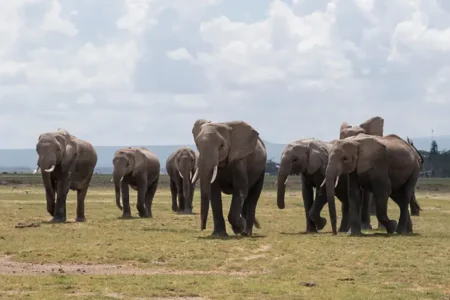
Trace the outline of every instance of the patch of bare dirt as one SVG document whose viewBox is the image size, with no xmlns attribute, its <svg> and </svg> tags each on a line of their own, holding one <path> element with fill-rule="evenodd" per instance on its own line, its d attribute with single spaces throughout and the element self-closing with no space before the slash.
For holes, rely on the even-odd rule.
<svg viewBox="0 0 450 300">
<path fill-rule="evenodd" d="M 0 256 L 0 275 L 37 275 L 60 274 L 78 274 L 101 275 L 157 275 L 161 274 L 178 275 L 219 275 L 242 276 L 247 276 L 257 274 L 256 272 L 245 272 L 231 271 L 231 272 L 215 270 L 211 271 L 189 270 L 163 269 L 145 269 L 135 268 L 124 265 L 102 264 L 92 265 L 84 264 L 43 264 L 15 262 L 8 256 Z"/>
</svg>

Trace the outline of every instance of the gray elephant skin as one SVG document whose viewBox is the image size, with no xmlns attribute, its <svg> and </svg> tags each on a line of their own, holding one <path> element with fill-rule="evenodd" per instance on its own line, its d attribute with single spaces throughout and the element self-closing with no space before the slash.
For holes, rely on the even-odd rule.
<svg viewBox="0 0 450 300">
<path fill-rule="evenodd" d="M 206 228 L 210 200 L 211 202 L 214 224 L 213 236 L 227 236 L 222 207 L 222 197 L 221 192 L 232 196 L 228 218 L 234 233 L 244 235 L 252 235 L 253 224 L 259 229 L 259 224 L 255 217 L 256 207 L 264 184 L 265 166 L 267 157 L 266 148 L 257 131 L 245 121 L 213 122 L 203 119 L 199 119 L 193 125 L 192 134 L 199 153 L 198 171 L 200 180 L 201 206 L 201 231 Z"/>
<path fill-rule="evenodd" d="M 172 199 L 172 211 L 184 214 L 192 214 L 193 204 L 193 199 L 196 183 L 198 179 L 198 170 L 197 166 L 198 158 L 198 154 L 192 149 L 188 147 L 181 147 L 169 155 L 169 156 L 166 162 L 166 169 L 170 179 L 170 187 Z M 176 202 L 178 197 L 178 203 Z"/>
<path fill-rule="evenodd" d="M 160 163 L 158 157 L 147 149 L 142 147 L 138 148 L 128 147 L 116 151 L 113 158 L 113 178 L 115 189 L 116 204 L 123 213 L 122 218 L 131 218 L 131 212 L 129 200 L 129 186 L 133 189 L 137 191 L 137 200 L 136 207 L 141 218 L 152 218 L 152 202 L 158 186 L 160 171 Z M 119 200 L 122 193 L 123 209 Z"/>
<path fill-rule="evenodd" d="M 361 235 L 360 204 L 360 188 L 366 189 L 372 193 L 376 204 L 378 221 L 385 227 L 388 233 L 412 233 L 412 224 L 408 208 L 408 204 L 413 195 L 420 171 L 421 165 L 420 155 L 415 148 L 398 136 L 393 134 L 382 137 L 363 134 L 341 140 L 335 142 L 330 152 L 326 173 L 326 191 L 330 213 L 330 217 L 333 233 L 336 234 L 336 212 L 334 200 L 334 190 L 335 182 L 338 182 L 340 177 L 346 176 L 348 181 L 349 213 L 350 235 Z M 387 215 L 387 204 L 389 196 L 396 202 L 400 209 L 400 217 L 398 222 L 389 219 Z"/>
<path fill-rule="evenodd" d="M 42 170 L 41 174 L 45 188 L 47 206 L 47 210 L 52 217 L 52 222 L 66 222 L 66 200 L 69 189 L 77 191 L 77 203 L 76 222 L 83 222 L 86 220 L 84 203 L 89 186 L 97 161 L 97 153 L 90 143 L 81 139 L 77 138 L 64 129 L 59 129 L 55 132 L 46 132 L 41 134 L 36 145 L 36 149 L 38 156 L 38 167 L 35 173 L 40 169 Z"/>
<path fill-rule="evenodd" d="M 320 213 L 323 207 L 327 202 L 326 191 L 325 186 L 320 186 L 325 178 L 325 173 L 328 161 L 328 156 L 333 144 L 332 142 L 327 142 L 316 139 L 308 139 L 310 138 L 294 141 L 286 146 L 281 156 L 277 180 L 277 204 L 280 209 L 285 209 L 285 192 L 288 175 L 301 174 L 302 194 L 304 205 L 306 220 L 306 232 L 316 232 L 322 229 L 327 224 L 326 219 L 320 217 Z M 348 217 L 348 211 L 347 188 L 345 180 L 341 180 L 336 187 L 335 191 L 337 198 L 342 202 L 342 217 L 339 232 L 346 232 L 349 230 Z M 317 191 L 314 199 L 314 187 Z"/>
</svg>

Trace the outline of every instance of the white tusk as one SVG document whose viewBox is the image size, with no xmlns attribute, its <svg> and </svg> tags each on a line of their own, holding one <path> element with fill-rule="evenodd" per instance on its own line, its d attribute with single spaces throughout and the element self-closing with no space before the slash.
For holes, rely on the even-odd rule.
<svg viewBox="0 0 450 300">
<path fill-rule="evenodd" d="M 55 167 L 55 165 L 52 165 L 50 169 L 46 169 L 45 172 L 49 172 L 50 173 L 54 171 Z"/>
<path fill-rule="evenodd" d="M 120 182 L 122 182 L 124 177 L 121 177 Z"/>
<path fill-rule="evenodd" d="M 199 170 L 198 167 L 197 167 L 193 177 L 191 181 L 193 184 L 197 179 Z"/>
<path fill-rule="evenodd" d="M 113 182 L 113 176 L 110 181 Z"/>
<path fill-rule="evenodd" d="M 189 174 L 190 178 L 188 179 L 192 180 L 192 174 L 193 176 L 192 171 L 190 171 Z"/>
<path fill-rule="evenodd" d="M 274 186 L 276 186 L 278 182 L 277 180 L 274 184 Z"/>
<path fill-rule="evenodd" d="M 339 180 L 339 176 L 337 176 L 335 183 L 335 189 L 337 187 Z"/>
<path fill-rule="evenodd" d="M 288 181 L 289 177 L 288 179 L 287 177 L 284 183 L 284 185 L 286 185 Z"/>
<path fill-rule="evenodd" d="M 217 164 L 214 168 L 212 178 L 210 183 L 213 183 L 215 181 L 217 174 L 218 167 Z"/>
<path fill-rule="evenodd" d="M 40 168 L 39 165 L 33 172 L 33 174 L 35 174 L 39 172 Z"/>
<path fill-rule="evenodd" d="M 181 177 L 182 179 L 183 177 L 180 171 L 178 171 L 178 172 Z"/>
<path fill-rule="evenodd" d="M 325 184 L 326 180 L 327 179 L 324 179 L 320 186 L 321 187 Z"/>
</svg>

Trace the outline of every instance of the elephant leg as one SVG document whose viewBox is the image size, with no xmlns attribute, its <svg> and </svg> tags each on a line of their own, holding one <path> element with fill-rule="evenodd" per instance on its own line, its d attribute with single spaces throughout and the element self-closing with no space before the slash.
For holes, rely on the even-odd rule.
<svg viewBox="0 0 450 300">
<path fill-rule="evenodd" d="M 170 188 L 172 199 L 172 211 L 174 212 L 178 212 L 177 195 L 177 191 L 176 182 L 175 184 L 174 180 L 170 179 Z"/>
<path fill-rule="evenodd" d="M 52 221 L 53 223 L 57 223 L 66 222 L 66 202 L 67 196 L 69 189 L 69 181 L 67 177 L 68 176 L 63 176 L 63 177 L 57 184 L 57 196 L 54 215 Z"/>
<path fill-rule="evenodd" d="M 188 206 L 187 208 L 188 212 L 192 213 L 193 207 L 193 203 L 195 187 L 195 184 L 192 184 L 191 187 L 190 194 L 190 198 L 188 202 Z"/>
<path fill-rule="evenodd" d="M 184 213 L 185 209 L 185 198 L 183 192 L 183 184 L 182 180 L 184 180 L 180 177 L 178 177 L 177 180 L 176 184 L 178 200 L 178 213 Z"/>
<path fill-rule="evenodd" d="M 312 221 L 313 219 L 314 225 L 316 230 L 321 230 L 325 227 L 327 223 L 326 219 L 320 216 L 321 211 L 327 202 L 325 187 L 321 188 L 316 189 L 316 193 L 314 201 L 309 211 L 309 216 Z"/>
<path fill-rule="evenodd" d="M 129 197 L 129 187 L 128 183 L 122 181 L 121 184 L 121 188 L 123 207 L 123 213 L 122 218 L 131 218 L 131 211 Z"/>
<path fill-rule="evenodd" d="M 212 236 L 228 236 L 225 225 L 225 221 L 223 216 L 222 201 L 221 189 L 217 181 L 211 184 L 211 188 L 210 197 L 211 207 L 213 215 L 214 228 Z"/>
<path fill-rule="evenodd" d="M 246 230 L 240 234 L 248 237 L 252 235 L 253 226 L 255 222 L 256 207 L 262 191 L 264 183 L 264 172 L 260 178 L 255 184 L 252 188 L 245 201 L 244 205 L 243 216 L 246 221 Z"/>
<path fill-rule="evenodd" d="M 369 203 L 371 202 L 372 195 L 373 194 L 365 189 L 361 190 L 362 195 L 361 208 L 361 228 L 367 230 L 373 229 L 372 228 L 370 221 Z"/>
<path fill-rule="evenodd" d="M 349 223 L 349 207 L 348 200 L 347 198 L 343 198 L 343 200 L 341 200 L 341 209 L 342 217 L 340 225 L 339 232 L 348 232 L 349 228 L 350 230 Z"/>
<path fill-rule="evenodd" d="M 156 192 L 159 180 L 159 176 L 158 176 L 147 191 L 146 196 L 146 205 L 147 211 L 149 218 L 152 218 L 152 204 L 154 196 Z"/>
<path fill-rule="evenodd" d="M 232 197 L 228 216 L 228 220 L 232 227 L 234 233 L 239 234 L 246 231 L 246 221 L 242 215 L 243 207 L 246 199 L 248 195 L 248 187 L 242 186 L 233 189 Z"/>
<path fill-rule="evenodd" d="M 391 192 L 390 183 L 381 181 L 384 179 L 382 179 L 373 183 L 374 189 L 373 197 L 376 202 L 376 206 L 377 218 L 380 223 L 386 228 L 386 232 L 390 234 L 394 232 L 397 226 L 397 222 L 393 220 L 390 220 L 387 214 L 387 208 L 388 200 Z"/>
<path fill-rule="evenodd" d="M 80 190 L 77 190 L 77 213 L 76 222 L 84 222 L 86 221 L 85 214 L 85 210 L 84 205 L 85 199 L 87 194 L 88 186 L 87 186 Z"/>
<path fill-rule="evenodd" d="M 412 201 L 415 196 L 415 187 L 417 180 L 418 174 L 413 174 L 407 181 L 405 185 L 403 186 L 402 191 L 399 196 L 392 200 L 396 201 L 399 206 L 400 210 L 400 216 L 396 230 L 397 233 L 402 234 L 409 233 L 413 233 L 412 226 L 412 221 L 410 216 L 409 207 Z"/>
<path fill-rule="evenodd" d="M 370 197 L 369 202 L 369 212 L 370 216 L 376 216 L 376 204 L 373 198 L 374 197 Z"/>
<path fill-rule="evenodd" d="M 357 179 L 355 174 L 349 174 L 348 177 L 348 195 L 349 213 L 350 235 L 355 236 L 362 235 L 361 228 L 360 210 L 361 198 L 361 193 L 359 185 L 357 183 Z"/>
<path fill-rule="evenodd" d="M 305 176 L 302 175 L 302 196 L 304 204 L 305 217 L 306 221 L 306 232 L 313 233 L 317 232 L 315 220 L 319 220 L 321 216 L 317 216 L 317 211 L 310 212 L 313 205 L 314 199 L 314 190 L 309 179 Z M 317 191 L 316 193 L 316 199 L 317 197 Z"/>
<path fill-rule="evenodd" d="M 143 185 L 145 184 L 141 183 L 140 186 L 138 184 L 137 195 L 137 202 L 136 207 L 141 218 L 148 218 L 149 216 L 146 208 L 145 205 L 147 190 L 147 184 Z"/>
</svg>

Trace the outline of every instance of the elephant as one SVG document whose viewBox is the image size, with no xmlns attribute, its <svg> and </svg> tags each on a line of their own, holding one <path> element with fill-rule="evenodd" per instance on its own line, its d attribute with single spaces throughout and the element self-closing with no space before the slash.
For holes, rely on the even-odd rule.
<svg viewBox="0 0 450 300">
<path fill-rule="evenodd" d="M 187 214 L 192 214 L 193 202 L 193 197 L 198 176 L 197 161 L 198 163 L 198 154 L 192 149 L 188 147 L 181 147 L 170 154 L 166 162 L 166 169 L 170 179 L 170 187 L 172 199 L 172 211 Z M 196 177 L 196 181 L 191 182 L 194 176 Z M 178 197 L 178 205 L 177 202 L 177 195 Z"/>
<path fill-rule="evenodd" d="M 384 119 L 379 116 L 375 116 L 370 118 L 358 126 L 351 126 L 346 122 L 342 122 L 340 129 L 340 139 L 344 139 L 348 137 L 355 136 L 361 133 L 377 136 L 383 136 L 384 124 Z M 372 199 L 372 194 L 368 191 L 362 188 L 361 193 L 362 200 L 361 209 L 361 213 L 362 229 L 372 229 L 370 222 L 370 215 L 375 215 L 375 208 Z M 381 228 L 380 223 L 377 227 Z"/>
<path fill-rule="evenodd" d="M 400 234 L 413 232 L 408 206 L 413 195 L 420 171 L 421 165 L 420 155 L 416 149 L 397 135 L 393 134 L 381 137 L 364 134 L 360 134 L 336 142 L 331 149 L 326 170 L 325 183 L 333 234 L 337 234 L 336 229 L 336 212 L 334 200 L 335 193 L 334 188 L 340 177 L 347 177 L 348 190 L 350 235 L 361 235 L 360 205 L 361 199 L 360 188 L 366 189 L 372 193 L 376 204 L 376 212 L 378 221 L 383 225 L 389 234 L 395 231 Z M 389 219 L 387 215 L 387 202 L 389 197 L 395 201 L 400 209 L 400 217 L 398 222 Z"/>
<path fill-rule="evenodd" d="M 222 208 L 222 197 L 221 192 L 232 196 L 228 218 L 234 233 L 244 236 L 252 235 L 253 226 L 260 228 L 259 223 L 255 216 L 256 207 L 264 184 L 265 168 L 267 157 L 266 147 L 256 130 L 244 121 L 214 122 L 203 119 L 199 119 L 194 122 L 192 130 L 193 137 L 199 154 L 198 167 L 198 175 L 200 179 L 201 209 L 201 231 L 206 228 L 210 200 L 211 202 L 214 224 L 213 236 L 227 236 Z M 195 175 L 192 182 L 196 180 Z"/>
<path fill-rule="evenodd" d="M 327 202 L 325 187 L 319 185 L 323 182 L 328 161 L 328 155 L 334 143 L 311 138 L 306 138 L 289 143 L 285 148 L 281 156 L 277 180 L 277 204 L 280 209 L 285 209 L 285 189 L 287 180 L 289 175 L 297 174 L 301 174 L 302 190 L 306 220 L 306 232 L 315 232 L 322 229 L 326 224 L 326 219 L 320 217 L 320 213 L 323 207 Z M 337 186 L 335 191 L 338 198 L 342 203 L 342 218 L 339 230 L 341 232 L 346 232 L 349 230 L 348 219 L 348 205 L 346 184 L 345 180 L 341 180 Z M 314 188 L 316 188 L 316 194 L 314 200 Z"/>
<path fill-rule="evenodd" d="M 113 178 L 115 189 L 116 206 L 123 212 L 122 218 L 131 218 L 131 213 L 129 199 L 129 186 L 133 189 L 137 191 L 137 202 L 136 207 L 141 218 L 152 218 L 152 202 L 158 186 L 160 171 L 160 163 L 158 157 L 147 149 L 142 147 L 137 148 L 133 147 L 126 147 L 116 151 L 112 160 L 114 168 L 113 171 Z M 120 193 L 122 193 L 123 209 L 120 202 Z"/>
<path fill-rule="evenodd" d="M 45 188 L 48 213 L 53 217 L 51 222 L 56 223 L 66 222 L 66 200 L 69 189 L 77 191 L 77 203 L 76 222 L 82 222 L 86 221 L 84 204 L 89 186 L 97 161 L 97 154 L 91 143 L 78 138 L 70 134 L 67 130 L 59 128 L 56 132 L 46 132 L 41 134 L 36 145 L 36 149 L 38 156 L 37 168 L 35 174 L 42 170 L 41 174 Z"/>
</svg>

